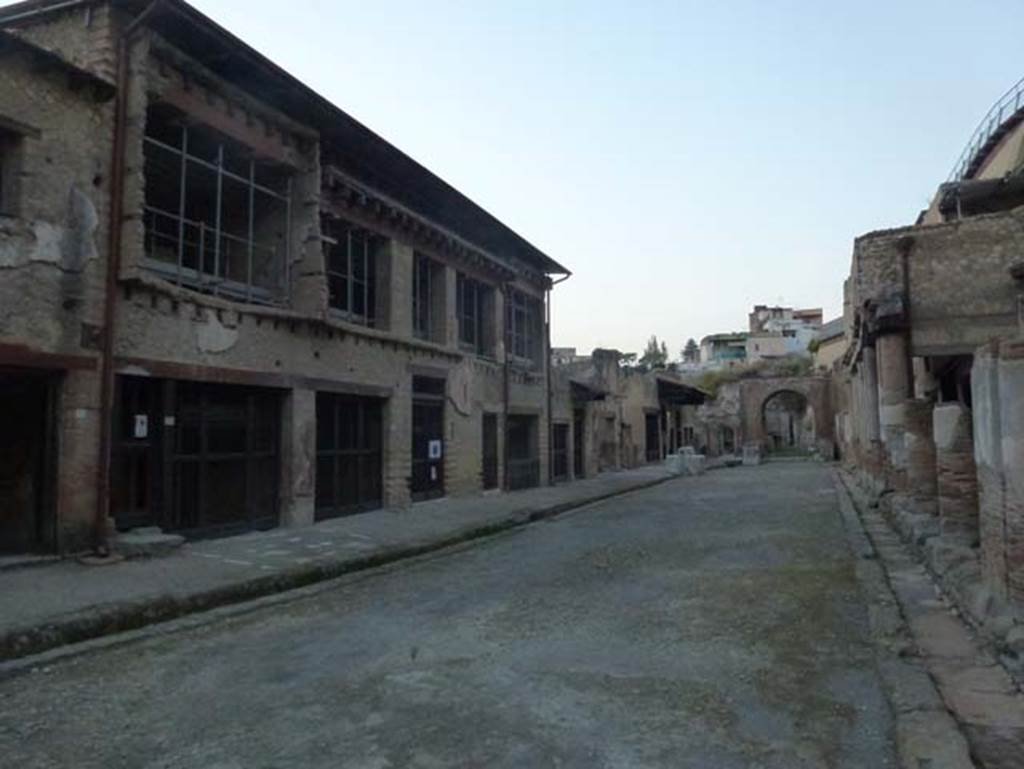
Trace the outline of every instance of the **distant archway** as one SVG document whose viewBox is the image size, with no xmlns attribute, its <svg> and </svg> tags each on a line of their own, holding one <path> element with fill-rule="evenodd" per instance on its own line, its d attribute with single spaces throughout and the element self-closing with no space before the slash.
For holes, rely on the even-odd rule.
<svg viewBox="0 0 1024 769">
<path fill-rule="evenodd" d="M 765 450 L 769 452 L 806 452 L 815 448 L 817 441 L 816 417 L 814 409 L 806 395 L 794 390 L 783 389 L 773 393 L 764 400 L 761 415 Z"/>
</svg>

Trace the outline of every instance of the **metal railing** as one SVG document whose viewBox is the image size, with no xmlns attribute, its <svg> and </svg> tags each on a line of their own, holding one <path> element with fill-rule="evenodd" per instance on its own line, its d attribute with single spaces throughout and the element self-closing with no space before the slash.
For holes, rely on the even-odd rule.
<svg viewBox="0 0 1024 769">
<path fill-rule="evenodd" d="M 1024 106 L 1024 78 L 1022 78 L 997 101 L 981 121 L 955 165 L 948 180 L 950 182 L 960 182 L 967 176 L 978 156 L 992 137 L 1008 119 L 1016 115 Z"/>
<path fill-rule="evenodd" d="M 180 285 L 251 301 L 275 302 L 283 300 L 285 291 L 283 255 L 280 250 L 223 232 L 200 221 L 185 218 L 147 205 L 144 212 L 146 266 Z"/>
</svg>

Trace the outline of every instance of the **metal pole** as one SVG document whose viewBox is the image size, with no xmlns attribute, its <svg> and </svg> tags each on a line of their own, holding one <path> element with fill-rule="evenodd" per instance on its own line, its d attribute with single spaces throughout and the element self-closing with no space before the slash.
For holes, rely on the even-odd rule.
<svg viewBox="0 0 1024 769">
<path fill-rule="evenodd" d="M 292 234 L 292 203 L 293 181 L 290 175 L 287 181 L 286 195 L 287 193 L 286 206 L 286 220 L 283 274 L 284 286 L 283 299 L 285 303 L 290 303 L 291 296 L 290 291 L 291 244 Z"/>
<path fill-rule="evenodd" d="M 250 158 L 249 169 L 248 222 L 247 265 L 247 278 L 246 293 L 247 301 L 251 302 L 252 296 L 253 272 L 254 232 L 255 182 L 255 161 Z"/>
<path fill-rule="evenodd" d="M 180 178 L 179 182 L 178 241 L 177 277 L 177 286 L 181 286 L 185 241 L 185 222 L 187 167 L 188 137 L 188 127 L 182 125 Z"/>
<path fill-rule="evenodd" d="M 217 294 L 221 276 L 220 269 L 220 252 L 222 221 L 223 168 L 224 152 L 223 146 L 221 143 L 218 147 L 217 168 L 217 180 L 216 199 L 214 259 L 214 295 Z"/>
</svg>

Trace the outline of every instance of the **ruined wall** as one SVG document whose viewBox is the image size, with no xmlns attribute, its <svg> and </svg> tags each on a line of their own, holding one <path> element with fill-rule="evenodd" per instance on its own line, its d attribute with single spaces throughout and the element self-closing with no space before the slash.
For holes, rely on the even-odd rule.
<svg viewBox="0 0 1024 769">
<path fill-rule="evenodd" d="M 1011 265 L 1020 261 L 1024 242 L 1024 207 L 1007 212 L 975 216 L 952 222 L 872 233 L 859 238 L 855 243 L 852 273 L 854 306 L 860 308 L 867 301 L 884 302 L 909 290 L 909 313 L 913 355 L 967 354 L 994 337 L 1011 335 L 1016 332 L 1016 291 L 1008 272 Z"/>
<path fill-rule="evenodd" d="M 90 84 L 73 87 L 67 73 L 54 64 L 41 69 L 32 54 L 7 52 L 0 61 L 0 114 L 30 128 L 16 148 L 13 216 L 0 216 L 0 342 L 42 353 L 79 356 L 86 360 L 97 357 L 104 309 L 112 105 L 109 92 Z M 57 547 L 74 551 L 89 541 L 95 506 L 101 380 L 96 365 L 64 373 L 56 411 L 55 430 L 59 454 L 56 497 Z"/>
<path fill-rule="evenodd" d="M 117 34 L 123 23 L 117 13 L 108 4 L 94 4 L 83 7 L 67 9 L 59 13 L 50 14 L 43 19 L 33 18 L 31 22 L 16 29 L 17 34 L 39 46 L 58 55 L 84 70 L 111 82 L 115 80 Z"/>
</svg>

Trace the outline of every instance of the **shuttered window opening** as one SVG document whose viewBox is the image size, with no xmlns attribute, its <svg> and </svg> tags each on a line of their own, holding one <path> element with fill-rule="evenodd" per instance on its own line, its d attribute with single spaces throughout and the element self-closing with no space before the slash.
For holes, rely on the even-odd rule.
<svg viewBox="0 0 1024 769">
<path fill-rule="evenodd" d="M 358 513 L 380 508 L 383 502 L 382 422 L 382 402 L 377 399 L 322 393 L 317 395 L 317 453 L 316 518 L 320 520 Z"/>
</svg>

